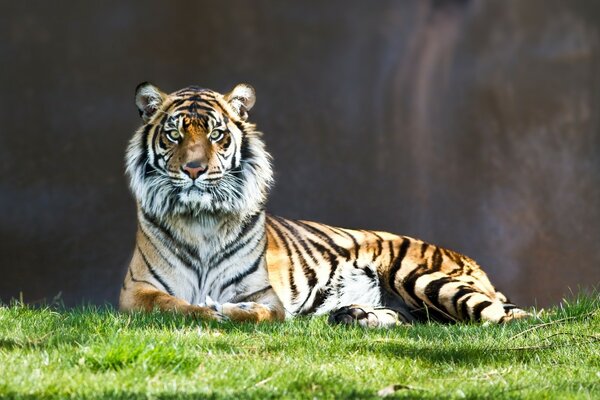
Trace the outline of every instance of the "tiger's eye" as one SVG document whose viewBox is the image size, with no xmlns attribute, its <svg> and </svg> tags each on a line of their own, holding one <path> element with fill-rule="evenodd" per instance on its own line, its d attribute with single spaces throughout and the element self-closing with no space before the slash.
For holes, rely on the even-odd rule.
<svg viewBox="0 0 600 400">
<path fill-rule="evenodd" d="M 209 138 L 214 141 L 219 141 L 223 136 L 223 132 L 218 130 L 212 130 L 210 134 L 209 133 Z"/>
<path fill-rule="evenodd" d="M 167 138 L 171 141 L 176 143 L 177 142 L 178 142 L 181 137 L 181 135 L 179 131 L 177 130 L 173 130 L 171 131 L 167 131 L 166 134 Z"/>
</svg>

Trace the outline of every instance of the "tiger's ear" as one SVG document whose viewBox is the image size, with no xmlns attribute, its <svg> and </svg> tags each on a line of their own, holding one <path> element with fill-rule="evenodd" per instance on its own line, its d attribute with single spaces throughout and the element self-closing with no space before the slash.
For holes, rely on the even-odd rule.
<svg viewBox="0 0 600 400">
<path fill-rule="evenodd" d="M 256 99 L 255 91 L 253 87 L 244 83 L 242 83 L 237 85 L 228 93 L 224 96 L 226 100 L 236 112 L 242 120 L 246 120 L 248 117 L 248 111 L 254 106 Z"/>
<path fill-rule="evenodd" d="M 141 116 L 144 122 L 147 122 L 160 107 L 167 95 L 153 85 L 147 82 L 143 82 L 136 87 L 135 102 Z"/>
</svg>

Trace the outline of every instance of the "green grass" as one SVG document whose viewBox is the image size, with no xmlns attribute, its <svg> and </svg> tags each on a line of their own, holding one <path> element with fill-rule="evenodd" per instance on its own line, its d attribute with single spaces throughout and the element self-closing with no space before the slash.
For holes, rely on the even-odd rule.
<svg viewBox="0 0 600 400">
<path fill-rule="evenodd" d="M 380 390 L 391 385 L 398 385 L 391 398 L 591 398 L 600 399 L 600 299 L 595 295 L 577 298 L 545 313 L 540 319 L 501 326 L 425 324 L 385 331 L 328 326 L 324 318 L 303 318 L 279 324 L 197 323 L 172 314 L 122 314 L 109 307 L 83 307 L 65 310 L 59 307 L 33 308 L 16 305 L 0 308 L 0 398 L 170 398 L 177 399 L 222 398 L 377 398 Z"/>
</svg>

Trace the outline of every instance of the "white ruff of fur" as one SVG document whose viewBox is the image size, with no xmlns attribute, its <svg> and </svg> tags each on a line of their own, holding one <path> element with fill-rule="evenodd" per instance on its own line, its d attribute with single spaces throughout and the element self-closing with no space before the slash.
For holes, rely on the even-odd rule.
<svg viewBox="0 0 600 400">
<path fill-rule="evenodd" d="M 200 190 L 195 190 L 191 193 L 173 183 L 166 173 L 151 168 L 151 173 L 146 174 L 146 165 L 141 161 L 149 150 L 146 144 L 142 145 L 144 126 L 139 129 L 129 143 L 126 155 L 126 171 L 130 180 L 130 187 L 139 205 L 143 211 L 166 222 L 183 219 L 208 227 L 217 225 L 225 220 L 242 222 L 263 208 L 269 188 L 273 181 L 270 157 L 254 125 L 249 123 L 243 123 L 243 133 L 248 146 L 247 159 L 242 159 L 235 175 L 233 171 L 227 171 L 217 183 L 209 185 L 203 185 Z M 150 155 L 146 158 L 151 161 L 154 157 Z"/>
</svg>

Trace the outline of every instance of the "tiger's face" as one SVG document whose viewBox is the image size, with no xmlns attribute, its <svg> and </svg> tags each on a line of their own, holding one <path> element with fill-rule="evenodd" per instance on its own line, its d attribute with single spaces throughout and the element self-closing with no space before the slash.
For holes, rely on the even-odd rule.
<svg viewBox="0 0 600 400">
<path fill-rule="evenodd" d="M 247 84 L 237 85 L 231 92 L 224 94 L 196 87 L 188 87 L 167 95 L 149 83 L 142 83 L 136 90 L 136 104 L 144 123 L 131 140 L 127 153 L 127 170 L 133 192 L 144 211 L 160 216 L 164 214 L 185 214 L 196 216 L 208 213 L 226 213 L 253 212 L 264 203 L 267 190 L 272 178 L 269 156 L 254 125 L 247 121 L 248 113 L 255 101 L 255 90 Z"/>
</svg>

